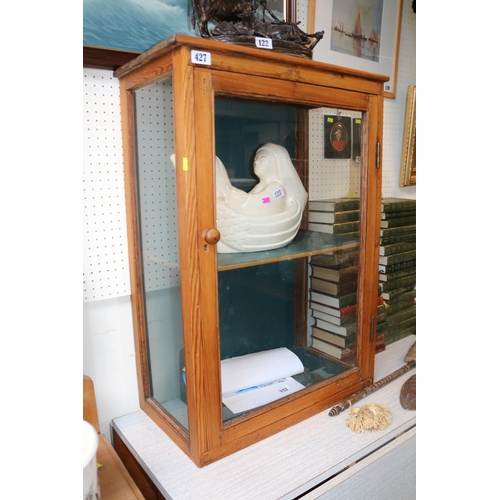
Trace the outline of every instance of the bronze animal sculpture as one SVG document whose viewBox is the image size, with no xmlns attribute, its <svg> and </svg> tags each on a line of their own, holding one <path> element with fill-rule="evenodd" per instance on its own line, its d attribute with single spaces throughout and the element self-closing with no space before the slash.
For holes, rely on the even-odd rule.
<svg viewBox="0 0 500 500">
<path fill-rule="evenodd" d="M 226 22 L 238 22 L 242 16 L 253 17 L 253 13 L 257 10 L 257 5 L 241 0 L 192 0 L 192 4 L 191 21 L 193 30 L 198 24 L 199 33 L 201 37 L 207 38 L 211 37 L 208 27 L 209 21 Z M 196 23 L 196 16 L 199 18 Z"/>
<path fill-rule="evenodd" d="M 255 43 L 255 37 L 266 38 L 273 40 L 273 47 L 282 52 L 288 52 L 312 58 L 312 50 L 323 37 L 324 31 L 311 34 L 306 33 L 297 25 L 301 23 L 290 23 L 279 19 L 267 6 L 266 0 L 192 0 L 191 23 L 194 30 L 197 24 L 201 38 L 214 38 L 220 41 L 237 43 L 250 45 Z M 210 32 L 208 26 L 211 21 L 218 23 Z M 256 15 L 259 6 L 263 9 L 260 17 Z M 266 13 L 272 18 L 271 22 L 266 21 Z"/>
</svg>

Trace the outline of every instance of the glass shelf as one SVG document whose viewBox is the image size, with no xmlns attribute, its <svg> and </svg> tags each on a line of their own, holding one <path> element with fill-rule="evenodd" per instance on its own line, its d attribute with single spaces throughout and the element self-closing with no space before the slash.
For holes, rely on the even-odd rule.
<svg viewBox="0 0 500 500">
<path fill-rule="evenodd" d="M 247 267 L 281 261 L 300 258 L 328 252 L 332 252 L 354 248 L 360 245 L 358 238 L 342 235 L 331 234 L 302 230 L 291 243 L 284 247 L 278 249 L 259 252 L 255 252 L 218 254 L 218 271 L 222 271 Z"/>
</svg>

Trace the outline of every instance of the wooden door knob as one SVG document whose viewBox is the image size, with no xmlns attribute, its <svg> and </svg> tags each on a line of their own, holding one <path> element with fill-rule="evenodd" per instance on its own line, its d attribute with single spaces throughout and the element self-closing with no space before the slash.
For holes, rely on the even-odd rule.
<svg viewBox="0 0 500 500">
<path fill-rule="evenodd" d="M 220 239 L 220 232 L 215 228 L 210 228 L 212 229 L 208 229 L 203 232 L 203 237 L 206 242 L 211 245 L 215 245 Z"/>
</svg>

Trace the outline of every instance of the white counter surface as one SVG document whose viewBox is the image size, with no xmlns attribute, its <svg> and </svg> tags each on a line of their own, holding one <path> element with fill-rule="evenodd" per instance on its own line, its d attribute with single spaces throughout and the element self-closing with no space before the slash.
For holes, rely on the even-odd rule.
<svg viewBox="0 0 500 500">
<path fill-rule="evenodd" d="M 142 410 L 116 419 L 111 424 L 164 496 L 173 500 L 264 500 L 293 499 L 383 446 L 399 435 L 416 425 L 416 412 L 404 410 L 399 403 L 399 396 L 402 384 L 417 371 L 413 369 L 353 405 L 360 406 L 370 403 L 380 403 L 390 407 L 392 414 L 392 423 L 387 430 L 357 434 L 346 427 L 347 410 L 335 417 L 330 417 L 327 410 L 232 455 L 199 469 Z M 375 381 L 385 377 L 405 364 L 403 359 L 416 337 L 413 335 L 386 347 L 385 351 L 376 355 Z"/>
</svg>

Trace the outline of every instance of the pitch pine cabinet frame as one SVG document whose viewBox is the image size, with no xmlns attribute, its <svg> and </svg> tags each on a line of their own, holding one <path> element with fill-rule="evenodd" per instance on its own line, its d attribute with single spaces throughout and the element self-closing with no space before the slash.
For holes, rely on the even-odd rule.
<svg viewBox="0 0 500 500">
<path fill-rule="evenodd" d="M 200 467 L 222 458 L 324 410 L 373 382 L 375 347 L 375 326 L 377 314 L 379 231 L 381 191 L 381 158 L 384 77 L 260 49 L 174 34 L 115 71 L 120 84 L 131 285 L 131 295 L 140 404 L 144 412 Z M 222 416 L 217 288 L 218 270 L 216 243 L 214 156 L 214 96 L 289 103 L 298 107 L 321 106 L 354 110 L 363 112 L 360 199 L 360 227 L 358 291 L 358 337 L 356 366 L 336 376 L 226 422 Z M 171 78 L 173 91 L 173 125 L 175 132 L 175 159 L 178 220 L 183 229 L 178 235 L 185 373 L 189 382 L 186 387 L 188 430 L 181 425 L 152 396 L 144 303 L 144 289 L 139 232 L 136 162 L 137 156 L 133 92 L 167 77 Z M 297 161 L 295 166 L 307 190 L 307 137 L 296 141 L 304 162 Z M 210 64 L 199 64 L 191 60 L 192 50 L 210 55 Z M 296 273 L 307 273 L 304 264 L 297 266 Z M 302 227 L 308 222 L 305 209 Z M 305 294 L 302 286 L 295 293 Z"/>
</svg>

